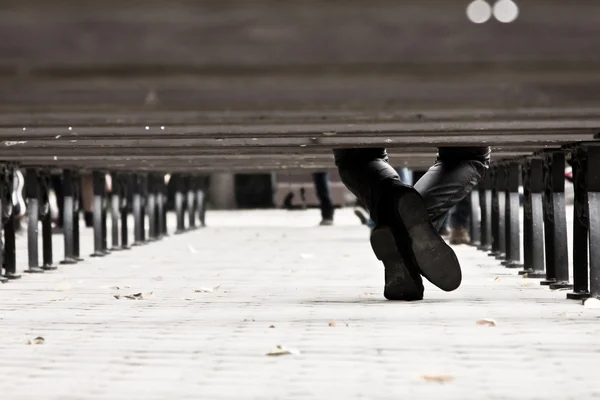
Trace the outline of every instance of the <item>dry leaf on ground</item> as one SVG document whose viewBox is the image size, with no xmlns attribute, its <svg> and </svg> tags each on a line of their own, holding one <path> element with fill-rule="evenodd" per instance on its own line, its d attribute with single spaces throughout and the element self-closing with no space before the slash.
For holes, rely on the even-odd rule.
<svg viewBox="0 0 600 400">
<path fill-rule="evenodd" d="M 184 299 L 184 300 L 189 301 L 195 300 L 193 299 L 195 298 L 187 297 L 185 298 Z"/>
<path fill-rule="evenodd" d="M 497 276 L 493 279 L 496 281 L 500 280 L 500 276 Z"/>
<path fill-rule="evenodd" d="M 271 328 L 271 329 L 276 327 L 274 325 L 270 325 L 269 328 Z"/>
<path fill-rule="evenodd" d="M 454 377 L 450 375 L 423 375 L 421 378 L 427 382 L 445 383 L 454 380 Z"/>
<path fill-rule="evenodd" d="M 29 345 L 37 345 L 44 344 L 45 340 L 43 337 L 37 337 L 31 340 L 28 340 L 27 343 Z"/>
<path fill-rule="evenodd" d="M 197 293 L 209 293 L 213 292 L 221 287 L 218 285 L 212 288 L 203 288 L 195 289 L 194 292 Z"/>
<path fill-rule="evenodd" d="M 329 321 L 328 326 L 333 327 L 337 324 L 336 323 L 334 320 L 330 320 L 332 321 Z"/>
<path fill-rule="evenodd" d="M 157 281 L 162 281 L 163 279 L 163 277 L 161 276 L 157 276 L 153 278 L 152 279 L 152 280 Z"/>
<path fill-rule="evenodd" d="M 120 299 L 121 297 L 132 300 L 142 300 L 150 296 L 154 292 L 150 292 L 146 293 L 136 293 L 128 295 L 121 296 L 119 295 L 115 295 L 113 296 L 117 299 Z"/>
<path fill-rule="evenodd" d="M 53 299 L 50 301 L 54 302 L 61 301 L 71 300 L 71 298 L 65 297 L 63 298 L 59 298 Z"/>
<path fill-rule="evenodd" d="M 268 356 L 274 356 L 291 355 L 295 355 L 300 354 L 298 350 L 286 348 L 280 345 L 278 345 L 265 354 Z"/>
<path fill-rule="evenodd" d="M 109 288 L 112 290 L 120 290 L 120 287 L 116 286 L 113 286 Z"/>
<path fill-rule="evenodd" d="M 477 320 L 476 323 L 477 325 L 484 326 L 494 327 L 496 326 L 496 322 L 492 319 L 480 319 L 482 320 Z"/>
</svg>

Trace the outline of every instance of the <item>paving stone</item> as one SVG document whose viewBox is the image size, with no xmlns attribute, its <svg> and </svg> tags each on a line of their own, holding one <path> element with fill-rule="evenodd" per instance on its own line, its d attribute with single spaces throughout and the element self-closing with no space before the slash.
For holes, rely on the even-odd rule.
<svg viewBox="0 0 600 400">
<path fill-rule="evenodd" d="M 335 226 L 318 228 L 318 211 L 259 211 L 209 212 L 208 227 L 95 260 L 86 256 L 92 252 L 92 231 L 86 228 L 82 233 L 82 253 L 87 260 L 50 273 L 24 276 L 22 280 L 0 286 L 0 369 L 3 399 L 295 399 L 318 398 L 369 399 L 600 399 L 600 382 L 594 369 L 600 357 L 600 310 L 588 309 L 565 299 L 565 291 L 553 292 L 500 266 L 497 261 L 468 246 L 454 247 L 463 265 L 464 280 L 460 290 L 445 294 L 427 283 L 425 301 L 410 303 L 384 301 L 382 294 L 383 269 L 370 250 L 367 228 L 360 226 L 349 208 L 337 212 Z M 264 355 L 278 344 L 298 350 L 301 354 L 272 357 Z M 26 242 L 20 237 L 18 247 L 20 270 L 26 262 Z M 62 236 L 55 235 L 55 260 L 62 260 Z M 140 300 L 113 297 L 136 293 L 153 293 Z M 495 320 L 496 327 L 476 325 L 476 321 L 487 318 Z M 27 346 L 26 340 L 44 336 L 45 344 Z"/>
</svg>

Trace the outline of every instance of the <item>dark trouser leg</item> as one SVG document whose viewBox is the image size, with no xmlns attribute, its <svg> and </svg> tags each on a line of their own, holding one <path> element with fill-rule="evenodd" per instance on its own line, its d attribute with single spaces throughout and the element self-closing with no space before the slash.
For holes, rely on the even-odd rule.
<svg viewBox="0 0 600 400">
<path fill-rule="evenodd" d="M 327 220 L 333 219 L 334 211 L 334 207 L 331 199 L 328 174 L 325 172 L 318 172 L 312 174 L 313 181 L 315 186 L 316 194 L 319 200 L 320 204 L 322 219 Z"/>
<path fill-rule="evenodd" d="M 489 163 L 490 147 L 458 147 L 456 148 L 440 148 L 438 154 L 438 160 L 423 176 L 414 186 L 423 198 L 432 223 L 437 229 L 441 227 L 448 211 L 468 195 L 483 176 Z"/>
<path fill-rule="evenodd" d="M 470 205 L 469 198 L 465 197 L 454 206 L 449 216 L 449 224 L 452 229 L 459 228 L 467 228 L 469 223 L 470 213 Z"/>
<path fill-rule="evenodd" d="M 370 210 L 372 218 L 377 225 L 371 237 L 371 244 L 378 258 L 383 261 L 386 268 L 386 287 L 389 283 L 387 275 L 388 269 L 398 269 L 400 257 L 414 266 L 433 283 L 444 290 L 454 290 L 459 286 L 461 279 L 460 265 L 453 252 L 438 235 L 437 231 L 448 211 L 468 194 L 478 182 L 484 173 L 488 164 L 490 149 L 486 148 L 443 148 L 439 150 L 438 161 L 424 175 L 415 186 L 415 190 L 401 183 L 397 173 L 387 162 L 387 154 L 384 148 L 368 149 L 350 149 L 334 151 L 336 162 L 343 182 Z M 392 249 L 390 243 L 395 240 L 397 249 Z M 408 267 L 414 279 L 414 267 Z M 390 229 L 394 236 L 390 241 Z M 422 199 L 416 194 L 417 190 L 421 195 Z"/>
</svg>

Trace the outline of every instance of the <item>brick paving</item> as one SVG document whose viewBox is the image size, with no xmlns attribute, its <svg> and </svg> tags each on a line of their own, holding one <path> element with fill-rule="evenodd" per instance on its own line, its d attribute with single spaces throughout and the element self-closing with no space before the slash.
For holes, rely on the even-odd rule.
<svg viewBox="0 0 600 400">
<path fill-rule="evenodd" d="M 426 300 L 414 303 L 386 302 L 381 295 L 383 270 L 369 249 L 367 229 L 359 225 L 349 209 L 337 213 L 334 227 L 317 227 L 317 211 L 209 212 L 209 227 L 99 259 L 86 258 L 85 262 L 0 286 L 0 395 L 2 399 L 318 399 L 600 399 L 600 384 L 595 367 L 600 359 L 600 311 L 565 300 L 565 292 L 552 292 L 501 267 L 498 262 L 467 246 L 456 247 L 464 269 L 464 283 L 458 291 L 448 294 L 426 285 Z M 274 357 L 264 355 L 278 344 L 294 349 L 300 353 Z M 91 230 L 82 233 L 82 255 L 91 253 Z M 21 238 L 18 251 L 21 270 L 25 262 L 25 241 Z M 62 258 L 62 236 L 55 235 L 57 260 Z M 476 320 L 495 319 L 496 327 L 476 325 Z M 144 300 L 129 300 L 123 296 L 143 292 Z M 45 339 L 44 344 L 25 344 L 39 335 Z"/>
</svg>

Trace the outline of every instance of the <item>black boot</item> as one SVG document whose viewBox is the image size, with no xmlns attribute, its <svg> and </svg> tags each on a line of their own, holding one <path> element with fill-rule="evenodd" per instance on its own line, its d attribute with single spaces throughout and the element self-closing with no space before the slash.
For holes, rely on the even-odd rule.
<svg viewBox="0 0 600 400">
<path fill-rule="evenodd" d="M 395 186 L 400 190 L 415 191 L 401 183 L 396 172 L 387 164 L 387 156 L 384 149 L 348 149 L 334 151 L 337 164 L 342 181 L 350 191 L 354 193 L 361 204 L 367 207 L 376 226 L 371 233 L 371 245 L 378 259 L 383 262 L 385 269 L 385 279 L 384 296 L 390 300 L 419 300 L 423 298 L 423 287 L 420 270 L 409 255 L 408 246 L 402 244 L 407 243 L 403 238 L 397 226 L 402 224 L 396 223 L 392 207 L 393 201 L 385 194 L 392 191 Z"/>
<path fill-rule="evenodd" d="M 422 288 L 419 273 L 443 290 L 450 291 L 457 288 L 461 281 L 460 265 L 453 251 L 440 237 L 438 230 L 448 210 L 468 194 L 482 176 L 489 161 L 489 148 L 454 148 L 440 150 L 438 161 L 415 186 L 416 190 L 401 183 L 395 170 L 388 164 L 385 149 L 361 149 L 335 150 L 336 160 L 343 182 L 371 211 L 371 216 L 377 225 L 371 236 L 371 243 L 375 253 L 386 267 L 386 297 L 406 300 L 418 298 L 418 288 L 422 298 Z M 413 281 L 406 279 L 409 274 Z"/>
</svg>

